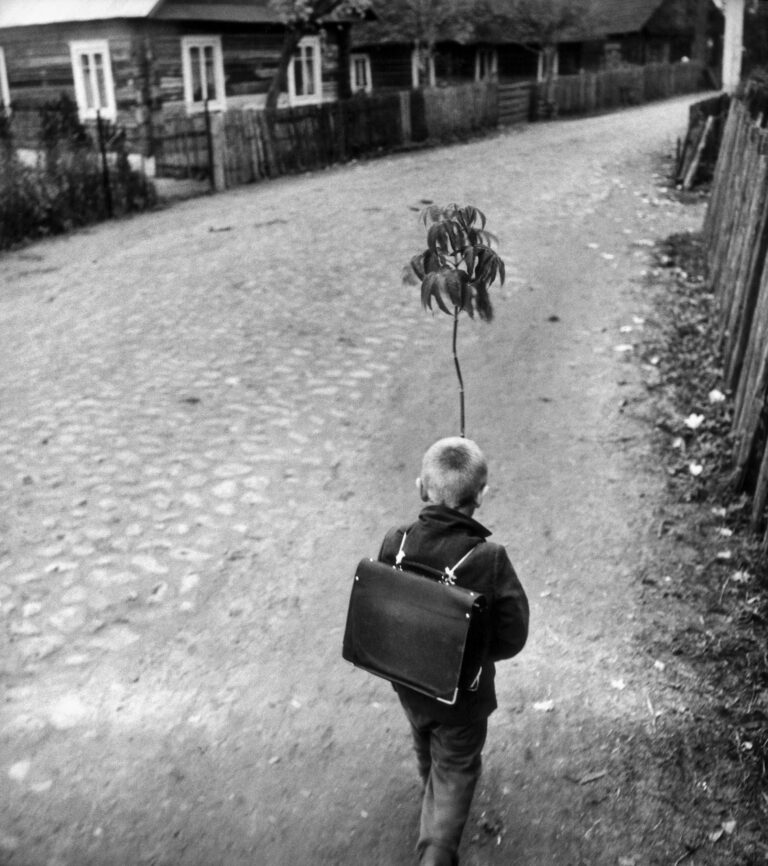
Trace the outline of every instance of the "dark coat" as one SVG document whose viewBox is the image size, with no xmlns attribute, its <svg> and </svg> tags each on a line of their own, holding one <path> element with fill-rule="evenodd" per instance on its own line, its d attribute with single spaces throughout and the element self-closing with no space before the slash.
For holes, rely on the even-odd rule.
<svg viewBox="0 0 768 866">
<path fill-rule="evenodd" d="M 430 716 L 440 724 L 465 725 L 488 717 L 497 707 L 495 688 L 495 661 L 510 658 L 520 652 L 527 640 L 529 615 L 528 601 L 504 547 L 486 540 L 492 533 L 474 519 L 445 506 L 429 505 L 422 510 L 415 525 L 398 527 L 387 533 L 379 554 L 379 561 L 394 565 L 404 531 L 408 531 L 405 548 L 406 559 L 440 570 L 455 566 L 468 551 L 478 546 L 456 572 L 456 584 L 483 594 L 489 606 L 488 652 L 478 689 L 474 692 L 461 691 L 455 704 L 450 706 L 400 685 L 394 686 L 403 703 L 416 714 Z"/>
</svg>

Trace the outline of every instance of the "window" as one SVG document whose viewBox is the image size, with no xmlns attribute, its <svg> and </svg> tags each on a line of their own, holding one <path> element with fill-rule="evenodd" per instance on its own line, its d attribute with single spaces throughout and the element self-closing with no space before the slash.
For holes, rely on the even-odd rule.
<svg viewBox="0 0 768 866">
<path fill-rule="evenodd" d="M 498 57 L 495 49 L 487 48 L 482 48 L 477 50 L 476 54 L 475 71 L 475 81 L 489 81 L 496 80 L 498 67 Z"/>
<path fill-rule="evenodd" d="M 3 48 L 0 46 L 0 112 L 10 110 L 10 94 L 7 75 L 4 52 Z"/>
<path fill-rule="evenodd" d="M 210 108 L 220 110 L 225 109 L 225 97 L 223 59 L 220 37 L 187 37 L 182 40 L 183 73 L 185 100 L 189 109 L 203 110 L 206 100 Z"/>
<path fill-rule="evenodd" d="M 76 97 L 81 119 L 95 118 L 98 112 L 106 119 L 114 120 L 116 115 L 116 106 L 108 42 L 104 40 L 83 42 L 72 42 L 70 46 Z"/>
<path fill-rule="evenodd" d="M 321 58 L 321 45 L 320 38 L 316 36 L 302 38 L 288 68 L 288 92 L 290 105 L 322 102 Z"/>
<path fill-rule="evenodd" d="M 372 92 L 371 66 L 369 54 L 352 54 L 350 58 L 350 69 L 351 89 L 353 93 L 362 92 Z"/>
</svg>

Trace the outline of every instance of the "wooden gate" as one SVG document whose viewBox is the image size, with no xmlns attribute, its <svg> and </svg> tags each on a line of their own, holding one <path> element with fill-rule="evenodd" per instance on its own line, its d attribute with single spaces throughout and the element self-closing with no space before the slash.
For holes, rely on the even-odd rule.
<svg viewBox="0 0 768 866">
<path fill-rule="evenodd" d="M 498 84 L 498 122 L 502 125 L 510 125 L 520 123 L 525 123 L 531 120 L 533 112 L 533 103 L 536 86 L 533 81 L 504 84 Z"/>
<path fill-rule="evenodd" d="M 164 117 L 156 127 L 154 146 L 157 177 L 203 179 L 210 176 L 211 157 L 210 148 L 210 119 L 205 112 L 200 114 Z"/>
</svg>

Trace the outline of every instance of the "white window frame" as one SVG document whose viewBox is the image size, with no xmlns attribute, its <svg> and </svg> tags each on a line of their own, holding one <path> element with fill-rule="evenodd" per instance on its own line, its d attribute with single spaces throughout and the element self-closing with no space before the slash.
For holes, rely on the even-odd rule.
<svg viewBox="0 0 768 866">
<path fill-rule="evenodd" d="M 108 40 L 88 40 L 70 42 L 70 50 L 75 89 L 76 99 L 81 120 L 95 119 L 98 111 L 103 119 L 115 121 L 117 113 L 114 84 Z M 82 66 L 81 57 L 89 56 L 92 76 L 94 75 L 95 65 L 92 59 L 99 54 L 103 57 L 103 64 L 105 105 L 88 105 L 88 91 Z M 93 76 L 90 86 L 99 85 Z M 92 92 L 99 92 L 98 86 Z"/>
<path fill-rule="evenodd" d="M 352 53 L 350 56 L 350 84 L 352 93 L 363 92 L 368 93 L 372 92 L 372 83 L 370 55 L 365 53 Z M 358 64 L 362 64 L 364 72 L 364 81 L 362 85 L 357 81 L 357 74 Z"/>
<path fill-rule="evenodd" d="M 0 103 L 3 105 L 6 112 L 10 111 L 11 104 L 10 99 L 10 95 L 5 58 L 4 49 L 0 46 Z"/>
<path fill-rule="evenodd" d="M 542 83 L 545 79 L 544 62 L 544 53 L 542 49 L 538 52 L 537 75 L 537 81 Z M 559 75 L 559 50 L 555 47 L 555 52 L 553 66 L 553 78 L 557 78 Z"/>
<path fill-rule="evenodd" d="M 195 102 L 193 90 L 192 59 L 192 49 L 198 49 L 202 52 L 206 48 L 213 48 L 214 80 L 217 98 L 208 100 L 208 106 L 210 110 L 225 111 L 226 105 L 225 83 L 222 46 L 220 36 L 190 36 L 182 38 L 182 65 L 185 103 L 189 112 L 204 111 L 205 107 L 205 99 Z M 208 83 L 201 69 L 200 81 Z"/>
<path fill-rule="evenodd" d="M 477 48 L 475 56 L 475 79 L 477 82 L 486 81 L 496 81 L 498 77 L 498 51 L 494 48 Z"/>
<path fill-rule="evenodd" d="M 299 41 L 296 52 L 292 57 L 288 67 L 288 101 L 290 106 L 321 103 L 323 99 L 322 88 L 322 44 L 319 36 L 306 36 Z M 312 52 L 310 61 L 311 65 L 311 79 L 313 83 L 314 93 L 300 94 L 296 92 L 296 84 L 294 67 L 296 62 L 305 62 L 308 50 Z"/>
<path fill-rule="evenodd" d="M 423 52 L 418 46 L 412 50 L 411 55 L 412 89 L 418 89 L 420 86 L 420 57 Z M 427 68 L 426 72 L 427 78 L 426 86 L 433 88 L 436 86 L 436 79 L 435 58 L 433 54 L 427 54 Z"/>
</svg>

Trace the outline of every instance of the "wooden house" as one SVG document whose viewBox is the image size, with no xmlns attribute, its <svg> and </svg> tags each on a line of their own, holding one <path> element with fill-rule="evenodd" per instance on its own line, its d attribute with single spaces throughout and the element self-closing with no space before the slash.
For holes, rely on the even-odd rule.
<svg viewBox="0 0 768 866">
<path fill-rule="evenodd" d="M 489 79 L 507 82 L 542 79 L 544 73 L 540 43 L 521 44 L 512 27 L 484 27 L 481 22 L 470 39 L 437 41 L 431 54 L 414 46 L 414 40 L 404 39 L 402 33 L 390 34 L 377 21 L 354 28 L 352 50 L 359 63 L 366 65 L 368 89 L 415 88 Z M 597 71 L 619 65 L 677 61 L 693 55 L 696 0 L 595 0 L 593 12 L 583 29 L 560 35 L 555 63 L 558 74 L 566 75 L 586 71 Z M 720 36 L 723 28 L 723 15 L 714 0 L 709 0 L 706 27 L 711 62 L 716 61 Z"/>
<path fill-rule="evenodd" d="M 263 107 L 269 86 L 276 72 L 285 29 L 268 0 L 0 0 L 0 102 L 15 112 L 34 111 L 66 94 L 76 101 L 81 119 L 92 122 L 98 116 L 124 128 L 135 150 L 149 152 L 153 124 L 168 116 L 232 108 Z M 333 100 L 350 93 L 349 20 L 336 18 L 326 21 L 318 33 L 302 39 L 288 69 L 279 104 L 292 106 Z"/>
</svg>

